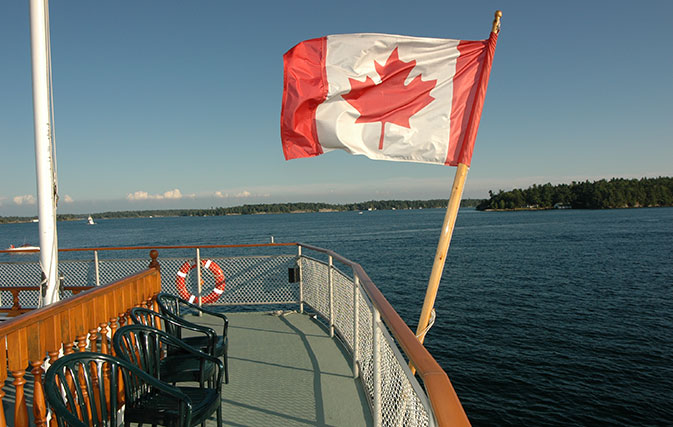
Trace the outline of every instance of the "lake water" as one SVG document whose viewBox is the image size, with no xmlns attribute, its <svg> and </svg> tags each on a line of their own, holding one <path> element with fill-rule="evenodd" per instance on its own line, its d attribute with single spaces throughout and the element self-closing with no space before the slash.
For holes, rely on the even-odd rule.
<svg viewBox="0 0 673 427">
<path fill-rule="evenodd" d="M 438 319 L 426 338 L 427 347 L 447 372 L 473 425 L 593 425 L 597 424 L 673 425 L 673 208 L 592 211 L 482 212 L 461 209 L 436 304 Z M 59 247 L 267 243 L 272 235 L 276 242 L 303 242 L 327 248 L 360 263 L 413 330 L 418 319 L 444 214 L 443 210 L 353 212 L 308 214 L 101 220 L 92 228 L 81 222 L 60 222 Z M 25 243 L 37 244 L 37 224 L 0 224 L 0 247 Z"/>
</svg>

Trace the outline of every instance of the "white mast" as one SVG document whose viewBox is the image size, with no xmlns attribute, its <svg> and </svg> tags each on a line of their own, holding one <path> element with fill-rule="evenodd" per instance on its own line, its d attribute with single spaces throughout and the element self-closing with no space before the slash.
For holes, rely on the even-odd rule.
<svg viewBox="0 0 673 427">
<path fill-rule="evenodd" d="M 56 220 L 57 191 L 55 169 L 55 162 L 53 146 L 53 125 L 51 105 L 51 79 L 49 31 L 49 17 L 47 0 L 30 0 L 31 43 L 35 142 L 39 227 L 40 261 L 43 277 L 42 288 L 46 287 L 46 293 L 40 297 L 40 306 L 51 304 L 59 299 L 58 266 L 58 250 Z"/>
</svg>

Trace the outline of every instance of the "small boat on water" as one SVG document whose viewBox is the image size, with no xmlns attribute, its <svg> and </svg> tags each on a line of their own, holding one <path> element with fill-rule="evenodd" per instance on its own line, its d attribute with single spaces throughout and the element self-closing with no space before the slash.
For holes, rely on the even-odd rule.
<svg viewBox="0 0 673 427">
<path fill-rule="evenodd" d="M 27 244 L 24 244 L 20 246 L 16 246 L 12 244 L 5 250 L 12 251 L 19 253 L 22 253 L 26 251 L 35 250 L 39 250 L 40 248 L 39 246 L 35 246 Z"/>
<path fill-rule="evenodd" d="M 89 225 L 95 225 L 95 223 L 91 215 L 89 215 L 87 219 L 88 226 Z"/>
</svg>

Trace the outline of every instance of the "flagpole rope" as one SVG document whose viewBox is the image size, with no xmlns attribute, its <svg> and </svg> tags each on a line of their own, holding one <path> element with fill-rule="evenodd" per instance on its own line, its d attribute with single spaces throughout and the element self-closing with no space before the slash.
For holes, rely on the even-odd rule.
<svg viewBox="0 0 673 427">
<path fill-rule="evenodd" d="M 431 312 L 431 314 L 428 325 L 421 331 L 416 334 L 416 337 L 422 342 L 424 338 L 427 333 L 434 324 L 436 319 L 436 312 L 434 308 L 433 308 Z"/>
</svg>

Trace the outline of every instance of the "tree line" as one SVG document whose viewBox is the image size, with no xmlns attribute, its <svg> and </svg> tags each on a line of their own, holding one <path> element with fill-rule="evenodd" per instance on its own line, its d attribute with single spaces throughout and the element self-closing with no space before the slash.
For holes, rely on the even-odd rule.
<svg viewBox="0 0 673 427">
<path fill-rule="evenodd" d="M 549 183 L 542 185 L 534 185 L 526 189 L 516 189 L 509 191 L 500 190 L 497 194 L 489 190 L 489 198 L 478 205 L 477 210 L 547 209 L 558 208 L 595 209 L 673 206 L 673 177 L 660 177 L 658 178 L 626 179 L 622 178 L 604 179 L 592 182 L 587 181 L 568 184 L 553 185 Z"/>
<path fill-rule="evenodd" d="M 414 209 L 446 208 L 448 199 L 433 199 L 431 200 L 377 200 L 345 204 L 334 204 L 315 202 L 276 203 L 264 204 L 249 204 L 231 207 L 212 207 L 208 209 L 179 209 L 157 210 L 111 211 L 91 214 L 96 219 L 123 218 L 158 217 L 195 216 L 212 216 L 235 215 L 296 213 L 315 212 L 365 211 L 371 210 Z M 57 214 L 57 221 L 84 220 L 88 215 L 74 214 Z M 0 223 L 27 222 L 36 217 L 0 217 Z M 476 207 L 483 199 L 463 199 L 460 207 Z"/>
</svg>

